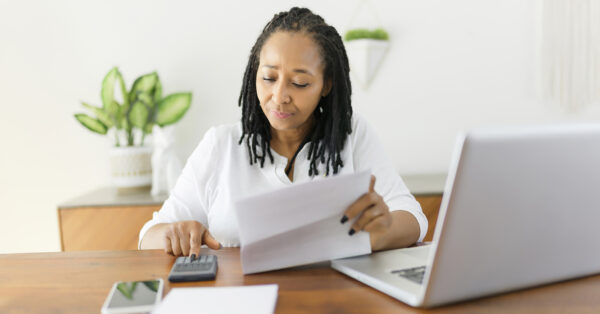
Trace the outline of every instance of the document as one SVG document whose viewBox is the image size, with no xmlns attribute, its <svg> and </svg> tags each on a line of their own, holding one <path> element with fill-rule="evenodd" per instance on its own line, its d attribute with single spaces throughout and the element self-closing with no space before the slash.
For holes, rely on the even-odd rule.
<svg viewBox="0 0 600 314">
<path fill-rule="evenodd" d="M 234 205 L 241 242 L 241 254 L 243 273 L 248 274 L 365 254 L 371 253 L 369 233 L 365 232 L 358 232 L 351 236 L 347 234 L 355 219 L 343 224 L 339 223 L 346 209 L 368 191 L 370 180 L 370 170 L 358 173 L 338 176 L 295 185 L 266 193 L 237 200 Z"/>
<path fill-rule="evenodd" d="M 186 313 L 234 313 L 269 314 L 274 313 L 277 297 L 278 285 L 273 284 L 269 285 L 242 286 L 226 287 L 210 287 L 188 288 L 172 288 L 170 292 L 156 308 L 152 313 L 157 314 Z"/>
</svg>

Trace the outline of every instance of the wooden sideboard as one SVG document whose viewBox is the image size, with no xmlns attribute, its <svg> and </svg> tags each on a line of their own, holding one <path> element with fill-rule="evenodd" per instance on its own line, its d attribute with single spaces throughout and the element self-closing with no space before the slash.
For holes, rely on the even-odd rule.
<svg viewBox="0 0 600 314">
<path fill-rule="evenodd" d="M 119 190 L 109 187 L 96 190 L 59 205 L 57 210 L 62 251 L 114 250 L 136 250 L 139 232 L 144 223 L 151 219 L 153 212 L 159 210 L 166 199 L 167 195 L 152 197 L 148 189 Z M 441 175 L 404 176 L 405 182 L 420 203 L 429 221 L 429 229 L 424 240 L 431 242 L 441 200 L 441 193 L 445 176 Z"/>
<path fill-rule="evenodd" d="M 424 239 L 425 242 L 432 241 L 435 227 L 437 220 L 439 209 L 441 204 L 442 196 L 441 194 L 432 194 L 430 195 L 415 195 L 415 197 L 421 205 L 422 209 L 428 220 L 429 225 L 427 233 Z"/>
<path fill-rule="evenodd" d="M 66 251 L 111 250 L 136 250 L 139 232 L 144 223 L 151 219 L 153 212 L 159 210 L 167 195 L 152 197 L 148 189 L 117 190 L 116 188 L 101 188 L 59 205 L 57 209 L 61 242 L 61 250 Z"/>
</svg>

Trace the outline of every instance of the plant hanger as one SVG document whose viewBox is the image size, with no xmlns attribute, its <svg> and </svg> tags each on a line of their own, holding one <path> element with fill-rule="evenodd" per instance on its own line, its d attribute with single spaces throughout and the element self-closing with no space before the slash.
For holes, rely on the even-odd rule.
<svg viewBox="0 0 600 314">
<path fill-rule="evenodd" d="M 345 38 L 345 44 L 350 64 L 351 72 L 353 76 L 359 83 L 363 89 L 367 89 L 373 80 L 387 53 L 389 46 L 389 41 L 387 33 L 382 28 L 383 25 L 375 8 L 370 0 L 360 0 L 353 12 L 348 23 L 347 32 Z M 368 29 L 369 25 L 363 25 L 370 23 L 358 22 L 363 23 L 362 27 L 356 27 L 357 20 L 363 14 L 370 14 L 370 19 L 376 23 L 371 23 L 372 29 Z"/>
</svg>

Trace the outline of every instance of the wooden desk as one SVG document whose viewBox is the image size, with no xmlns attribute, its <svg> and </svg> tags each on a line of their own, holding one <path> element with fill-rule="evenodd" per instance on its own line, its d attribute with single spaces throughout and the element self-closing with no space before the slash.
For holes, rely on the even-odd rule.
<svg viewBox="0 0 600 314">
<path fill-rule="evenodd" d="M 210 252 L 218 255 L 219 267 L 216 281 L 172 284 L 166 280 L 174 258 L 159 250 L 141 251 L 111 251 L 16 254 L 0 255 L 0 313 L 98 313 L 114 281 L 142 280 L 161 277 L 165 279 L 165 295 L 172 287 L 250 285 L 275 283 L 280 285 L 275 313 L 500 313 L 600 313 L 600 275 L 522 291 L 429 310 L 413 309 L 386 295 L 368 287 L 329 268 L 328 262 L 310 266 L 245 276 L 241 272 L 239 249 L 223 249 Z"/>
</svg>

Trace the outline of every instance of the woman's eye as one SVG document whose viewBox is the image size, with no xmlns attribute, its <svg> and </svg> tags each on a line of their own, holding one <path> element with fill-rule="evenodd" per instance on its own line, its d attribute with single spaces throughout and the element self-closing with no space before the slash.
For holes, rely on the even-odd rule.
<svg viewBox="0 0 600 314">
<path fill-rule="evenodd" d="M 262 78 L 264 79 L 262 80 L 272 82 L 276 80 L 271 78 L 265 77 Z"/>
<path fill-rule="evenodd" d="M 309 85 L 308 83 L 304 84 L 293 83 L 293 85 L 297 86 L 295 87 L 303 88 L 307 87 Z"/>
</svg>

